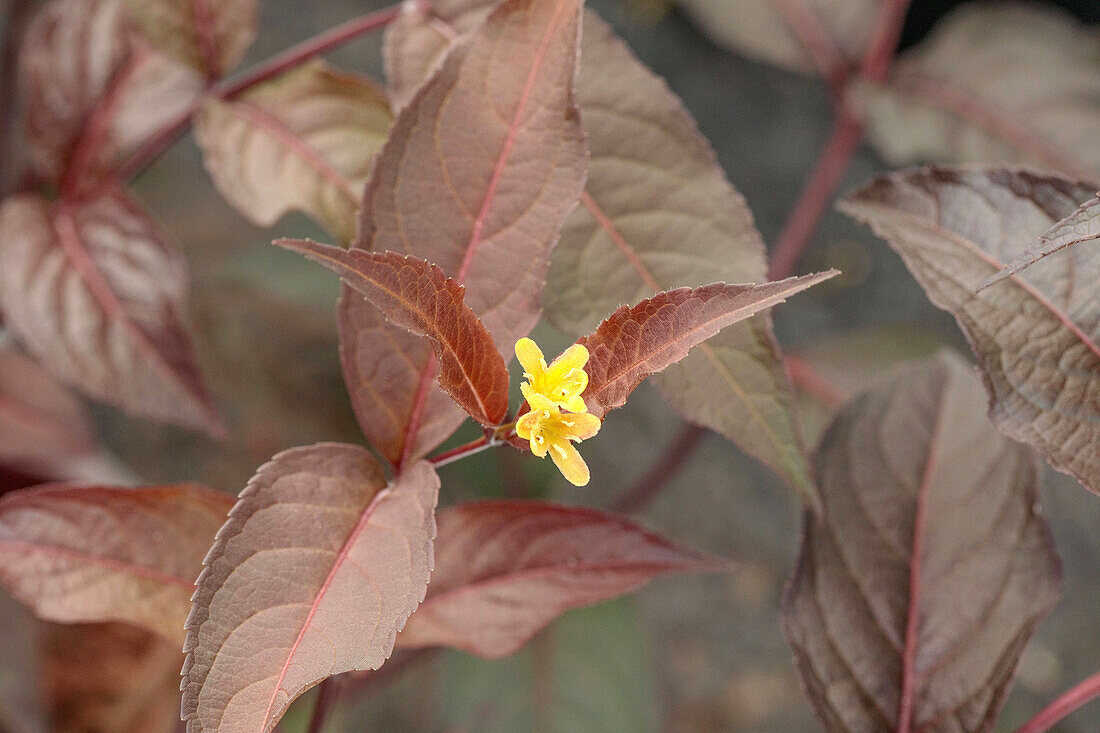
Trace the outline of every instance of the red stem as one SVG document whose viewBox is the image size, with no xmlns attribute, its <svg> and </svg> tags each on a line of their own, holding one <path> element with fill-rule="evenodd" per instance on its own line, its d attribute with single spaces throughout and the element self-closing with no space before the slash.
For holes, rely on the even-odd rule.
<svg viewBox="0 0 1100 733">
<path fill-rule="evenodd" d="M 786 354 L 785 362 L 792 385 L 830 408 L 835 408 L 847 401 L 849 395 L 826 378 L 808 361 L 794 354 Z"/>
<path fill-rule="evenodd" d="M 1100 696 L 1100 672 L 1091 676 L 1061 695 L 1017 730 L 1017 733 L 1045 733 L 1053 728 L 1060 721 L 1084 705 Z"/>
<path fill-rule="evenodd" d="M 839 116 L 810 176 L 793 208 L 789 217 L 772 250 L 769 265 L 769 279 L 778 280 L 790 276 L 794 271 L 818 227 L 819 223 L 857 148 L 862 134 L 862 123 L 842 101 L 839 110 Z"/>
<path fill-rule="evenodd" d="M 622 513 L 635 513 L 645 508 L 659 493 L 668 479 L 672 477 L 684 464 L 698 445 L 706 431 L 701 427 L 689 424 L 684 427 L 658 460 L 642 478 L 617 498 L 612 505 L 614 511 Z"/>
<path fill-rule="evenodd" d="M 872 35 L 872 40 L 865 54 L 860 71 L 860 77 L 872 82 L 879 82 L 885 79 L 897 49 L 908 8 L 911 0 L 881 0 L 875 31 Z"/>
<path fill-rule="evenodd" d="M 320 683 L 309 726 L 308 733 L 320 733 L 323 729 L 329 711 L 339 696 L 340 679 L 335 677 L 328 677 Z"/>
<path fill-rule="evenodd" d="M 482 451 L 493 446 L 504 444 L 492 441 L 487 437 L 484 436 L 475 440 L 438 454 L 428 459 L 433 464 L 438 467 L 445 465 Z"/>
<path fill-rule="evenodd" d="M 226 81 L 211 87 L 209 94 L 225 99 L 233 99 L 254 86 L 298 66 L 316 56 L 329 51 L 363 34 L 382 28 L 400 16 L 403 6 L 399 3 L 350 21 L 304 41 L 257 65 L 232 81 Z M 190 126 L 192 114 L 203 103 L 201 97 L 192 108 L 168 123 L 121 163 L 112 176 L 116 179 L 125 180 L 136 175 L 174 143 Z"/>
</svg>

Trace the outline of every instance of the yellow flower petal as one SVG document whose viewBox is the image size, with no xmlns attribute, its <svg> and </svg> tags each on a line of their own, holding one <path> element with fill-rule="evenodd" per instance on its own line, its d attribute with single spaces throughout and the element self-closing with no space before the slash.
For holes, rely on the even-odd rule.
<svg viewBox="0 0 1100 733">
<path fill-rule="evenodd" d="M 534 431 L 537 427 L 541 416 L 536 412 L 529 412 L 518 418 L 515 428 L 517 435 L 524 439 L 529 439 Z"/>
<path fill-rule="evenodd" d="M 588 484 L 590 479 L 590 472 L 585 462 L 575 447 L 567 441 L 552 443 L 550 454 L 555 464 L 567 480 L 578 487 L 582 487 Z"/>
<path fill-rule="evenodd" d="M 587 413 L 587 407 L 583 399 L 578 394 L 568 399 L 563 405 L 564 409 L 573 413 Z"/>
<path fill-rule="evenodd" d="M 557 412 L 557 404 L 525 383 L 521 385 L 521 391 L 527 400 L 532 412 L 537 411 Z"/>
<path fill-rule="evenodd" d="M 526 373 L 531 375 L 532 379 L 538 379 L 545 372 L 547 368 L 544 356 L 542 351 L 532 339 L 524 337 L 518 340 L 515 346 L 515 353 L 521 365 Z"/>
<path fill-rule="evenodd" d="M 554 375 L 564 375 L 573 369 L 582 370 L 586 364 L 589 358 L 589 353 L 586 347 L 580 344 L 573 344 L 554 360 L 547 370 Z"/>
<path fill-rule="evenodd" d="M 562 435 L 570 440 L 583 441 L 596 435 L 602 424 L 600 419 L 588 413 L 578 413 L 560 416 L 561 430 Z"/>
</svg>

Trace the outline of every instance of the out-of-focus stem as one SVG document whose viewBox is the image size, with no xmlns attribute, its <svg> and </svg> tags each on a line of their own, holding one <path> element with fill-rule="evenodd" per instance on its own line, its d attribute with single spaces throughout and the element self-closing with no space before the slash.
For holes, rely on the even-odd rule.
<svg viewBox="0 0 1100 733">
<path fill-rule="evenodd" d="M 1016 731 L 1018 733 L 1045 733 L 1070 714 L 1089 702 L 1100 696 L 1100 672 L 1086 679 L 1060 696 Z"/>
<path fill-rule="evenodd" d="M 775 10 L 798 40 L 822 76 L 832 89 L 838 89 L 842 87 L 848 72 L 848 62 L 834 40 L 828 35 L 818 14 L 806 4 L 806 0 L 770 0 Z"/>
<path fill-rule="evenodd" d="M 327 52 L 361 35 L 381 28 L 398 18 L 403 6 L 399 3 L 350 21 L 304 41 L 269 59 L 258 64 L 235 79 L 221 82 L 211 87 L 208 94 L 231 100 L 256 85 L 298 66 L 314 57 Z M 114 173 L 113 178 L 124 181 L 136 175 L 166 150 L 189 128 L 194 107 L 168 123 L 123 161 Z"/>
<path fill-rule="evenodd" d="M 687 424 L 668 446 L 646 474 L 630 488 L 625 491 L 613 502 L 612 507 L 616 512 L 631 513 L 641 511 L 658 495 L 668 481 L 686 462 L 700 442 L 706 430 L 700 426 Z"/>
</svg>

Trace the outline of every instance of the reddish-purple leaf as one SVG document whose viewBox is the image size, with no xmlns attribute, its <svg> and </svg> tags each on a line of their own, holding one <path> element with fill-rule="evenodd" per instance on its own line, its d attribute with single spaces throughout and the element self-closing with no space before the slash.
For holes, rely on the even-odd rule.
<svg viewBox="0 0 1100 733">
<path fill-rule="evenodd" d="M 365 194 L 358 247 L 375 251 L 400 251 L 430 261 L 467 288 L 467 304 L 481 317 L 500 351 L 510 358 L 515 341 L 528 332 L 538 319 L 549 256 L 563 222 L 582 192 L 587 161 L 573 93 L 581 0 L 509 0 L 496 9 L 477 31 L 451 48 L 435 73 L 403 108 L 378 159 Z M 383 381 L 392 370 L 375 370 L 370 362 L 359 363 L 347 376 L 354 399 L 365 390 L 376 396 L 357 412 L 380 410 L 393 414 L 393 420 L 368 422 L 362 426 L 373 443 L 402 447 L 398 460 L 409 460 L 434 446 L 418 434 L 421 423 L 454 428 L 453 417 L 428 414 L 435 364 L 427 344 L 408 350 L 396 343 L 385 358 L 406 360 L 416 372 L 415 380 Z M 362 308 L 362 303 L 348 304 L 344 312 Z M 340 329 L 346 341 L 349 327 Z"/>
<path fill-rule="evenodd" d="M 236 66 L 256 35 L 258 0 L 124 0 L 132 18 L 154 47 L 202 73 L 206 78 L 217 79 Z"/>
<path fill-rule="evenodd" d="M 1067 247 L 1100 240 L 1100 197 L 1095 197 L 1084 203 L 1074 212 L 1064 219 L 1055 224 L 1040 237 L 1037 243 L 1027 249 L 1006 265 L 999 273 L 983 283 L 981 290 L 1023 270 L 1034 263 Z"/>
<path fill-rule="evenodd" d="M 991 732 L 1014 674 L 1017 661 L 1035 627 L 1058 600 L 1061 572 L 1048 527 L 1037 507 L 1038 465 L 1032 451 L 999 435 L 984 416 L 984 396 L 971 369 L 956 356 L 945 355 L 909 368 L 843 408 L 824 438 L 815 460 L 823 507 L 820 515 L 808 511 L 800 562 L 784 603 L 784 623 L 808 697 L 828 730 Z"/>
<path fill-rule="evenodd" d="M 135 413 L 217 433 L 222 430 L 192 354 L 191 341 L 183 325 L 186 267 L 164 234 L 144 210 L 124 194 L 116 191 L 78 204 L 50 203 L 32 194 L 9 198 L 0 208 L 0 302 L 9 326 L 33 355 L 53 374 L 95 398 Z"/>
<path fill-rule="evenodd" d="M 55 381 L 34 361 L 17 350 L 12 342 L 0 339 L 0 463 L 59 479 L 73 477 L 77 463 L 94 455 L 98 447 L 90 417 L 82 404 Z"/>
<path fill-rule="evenodd" d="M 973 346 L 990 399 L 990 417 L 1005 434 L 1040 449 L 1055 468 L 1070 474 L 1100 494 L 1100 322 L 1100 247 L 1069 247 L 985 289 L 980 287 L 1035 243 L 1040 235 L 1076 211 L 1080 203 L 1093 196 L 1095 185 L 1008 169 L 948 168 L 909 169 L 878 178 L 840 203 L 841 209 L 869 225 L 898 252 L 933 304 L 951 313 Z"/>
<path fill-rule="evenodd" d="M 440 481 L 429 463 L 416 462 L 387 486 L 380 466 L 367 450 L 351 445 L 325 444 L 289 450 L 274 457 L 249 483 L 207 557 L 187 626 L 183 680 L 183 712 L 189 731 L 237 730 L 264 733 L 272 729 L 295 697 L 332 674 L 378 668 L 392 651 L 395 636 L 424 596 L 433 562 L 434 512 Z"/>
<path fill-rule="evenodd" d="M 464 302 L 464 288 L 445 276 L 439 267 L 414 257 L 391 252 L 379 253 L 358 249 L 346 250 L 305 240 L 276 240 L 277 245 L 298 252 L 338 273 L 346 284 L 365 297 L 392 323 L 413 333 L 424 336 L 430 341 L 439 364 L 439 385 L 469 414 L 484 425 L 498 425 L 507 414 L 509 377 L 506 365 L 494 346 L 491 335 L 475 314 Z"/>
<path fill-rule="evenodd" d="M 448 438 L 466 418 L 466 413 L 435 382 L 428 386 L 421 411 L 416 410 L 422 373 L 428 358 L 434 358 L 431 346 L 422 337 L 391 325 L 373 304 L 345 284 L 337 310 L 341 361 L 345 381 L 358 422 L 374 448 L 392 464 L 399 464 L 407 452 L 410 457 L 424 455 Z M 409 423 L 415 413 L 419 415 L 419 426 L 411 430 Z"/>
<path fill-rule="evenodd" d="M 501 657 L 515 652 L 547 624 L 569 609 L 590 605 L 632 592 L 660 574 L 722 570 L 722 562 L 681 548 L 623 518 L 594 510 L 530 501 L 493 501 L 465 504 L 440 513 L 436 550 L 436 566 L 426 599 L 397 638 L 399 647 L 449 646 L 487 657 Z"/>
<path fill-rule="evenodd" d="M 104 624 L 42 625 L 40 648 L 43 694 L 52 733 L 171 733 L 178 728 L 179 670 L 182 655 L 178 646 L 142 629 L 119 623 Z"/>
<path fill-rule="evenodd" d="M 143 626 L 173 642 L 181 642 L 194 582 L 202 567 L 202 559 L 232 504 L 231 498 L 192 485 L 135 489 L 65 486 L 47 486 L 10 493 L 0 498 L 0 581 L 42 618 L 67 623 L 118 620 Z"/>
<path fill-rule="evenodd" d="M 156 53 L 133 35 L 121 0 L 54 0 L 45 6 L 29 28 L 21 50 L 21 79 L 25 96 L 27 154 L 36 173 L 56 183 L 65 178 L 73 191 L 88 178 L 95 178 L 168 122 L 183 114 L 202 90 L 201 78 L 191 70 Z"/>
<path fill-rule="evenodd" d="M 631 392 L 646 378 L 683 359 L 691 349 L 724 328 L 784 301 L 788 297 L 836 275 L 836 270 L 757 285 L 735 285 L 716 283 L 696 288 L 682 288 L 660 293 L 633 306 L 622 306 L 604 321 L 595 332 L 578 340 L 591 352 L 587 367 L 589 382 L 583 396 L 590 412 L 601 419 L 609 410 L 622 406 Z"/>
</svg>

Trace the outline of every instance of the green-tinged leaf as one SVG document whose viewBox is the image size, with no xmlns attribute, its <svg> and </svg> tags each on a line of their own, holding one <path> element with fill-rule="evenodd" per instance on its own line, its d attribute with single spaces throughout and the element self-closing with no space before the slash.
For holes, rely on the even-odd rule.
<svg viewBox="0 0 1100 733">
<path fill-rule="evenodd" d="M 1075 213 L 1080 203 L 1093 196 L 1093 186 L 1008 169 L 911 169 L 879 178 L 842 201 L 841 209 L 867 223 L 899 253 L 933 304 L 953 314 L 974 349 L 990 399 L 990 417 L 1006 435 L 1038 448 L 1057 469 L 1075 476 L 1093 491 L 1100 492 L 1100 302 L 1100 247 L 1069 247 L 996 284 L 979 291 L 979 287 L 1034 244 L 1052 225 Z"/>
<path fill-rule="evenodd" d="M 377 461 L 361 446 L 321 444 L 284 451 L 260 468 L 239 499 L 206 559 L 188 620 L 183 673 L 183 713 L 189 731 L 241 730 L 262 733 L 272 730 L 294 698 L 328 677 L 345 671 L 377 669 L 391 653 L 396 634 L 424 596 L 433 562 L 434 512 L 440 481 L 429 463 L 414 463 L 388 484 Z"/>
<path fill-rule="evenodd" d="M 835 270 L 758 285 L 733 285 L 717 283 L 696 288 L 682 288 L 662 293 L 631 306 L 623 306 L 614 312 L 591 334 L 577 341 L 588 348 L 590 356 L 586 369 L 589 375 L 588 385 L 582 396 L 591 413 L 602 419 L 609 410 L 622 406 L 633 389 L 651 374 L 658 373 L 684 358 L 692 348 L 700 344 L 723 328 L 782 302 L 788 297 L 838 274 Z"/>
<path fill-rule="evenodd" d="M 869 139 L 891 163 L 898 165 L 922 161 L 950 163 L 1026 163 L 1074 177 L 1100 178 L 1100 34 L 1064 13 L 1043 5 L 1015 3 L 975 3 L 964 5 L 942 21 L 927 39 L 901 57 L 885 87 L 863 90 Z"/>
<path fill-rule="evenodd" d="M 439 386 L 469 414 L 484 425 L 499 425 L 507 414 L 509 373 L 486 328 L 464 301 L 464 288 L 445 276 L 439 267 L 414 257 L 391 252 L 379 253 L 357 249 L 347 250 L 302 240 L 278 240 L 275 244 L 300 253 L 338 273 L 347 285 L 362 295 L 394 325 L 426 338 L 431 342 L 439 369 Z"/>
<path fill-rule="evenodd" d="M 718 44 L 749 57 L 787 69 L 804 73 L 817 73 L 812 51 L 805 46 L 806 29 L 823 44 L 836 44 L 843 60 L 858 62 L 872 37 L 880 3 L 875 0 L 737 0 L 735 8 L 729 0 L 676 0 L 677 4 L 699 27 L 702 32 Z"/>
<path fill-rule="evenodd" d="M 233 503 L 229 497 L 190 485 L 128 489 L 57 485 L 12 492 L 0 498 L 0 582 L 44 619 L 67 623 L 109 621 L 126 621 L 157 633 L 176 646 L 183 640 L 183 627 L 202 560 Z"/>
<path fill-rule="evenodd" d="M 11 197 L 0 206 L 0 304 L 12 332 L 49 372 L 93 397 L 138 414 L 217 434 L 223 431 L 212 400 L 204 384 L 184 322 L 187 274 L 185 265 L 165 233 L 138 203 L 121 191 L 111 191 L 78 203 L 50 202 L 32 193 Z"/>
<path fill-rule="evenodd" d="M 570 612 L 521 652 L 501 660 L 485 660 L 453 652 L 447 660 L 444 681 L 445 717 L 450 728 L 488 733 L 536 730 L 558 733 L 580 733 L 590 731 L 636 731 L 640 733 L 658 730 L 648 652 L 632 603 L 625 599 Z"/>
<path fill-rule="evenodd" d="M 542 293 L 550 254 L 564 219 L 575 206 L 583 186 L 587 162 L 573 91 L 581 0 L 506 0 L 472 36 L 452 46 L 434 74 L 401 110 L 376 164 L 364 198 L 357 247 L 374 251 L 397 251 L 428 260 L 466 287 L 466 302 L 484 322 L 499 350 L 510 358 L 515 340 L 527 334 L 540 317 Z M 365 307 L 361 301 L 348 302 L 341 310 L 343 347 L 367 358 L 354 363 L 345 355 L 346 376 L 360 416 L 387 413 L 384 419 L 364 421 L 363 430 L 374 445 L 384 446 L 391 462 L 418 456 L 435 446 L 420 432 L 420 425 L 432 424 L 435 440 L 444 439 L 457 424 L 453 412 L 430 414 L 435 367 L 430 347 L 395 338 L 386 350 L 349 345 L 353 335 L 347 321 L 361 320 L 355 311 Z M 382 345 L 385 334 L 378 326 L 369 343 Z M 402 360 L 409 366 L 377 369 L 377 363 L 396 364 Z"/>
<path fill-rule="evenodd" d="M 574 337 L 587 333 L 614 308 L 679 286 L 700 286 L 714 281 L 761 282 L 766 276 L 764 246 L 744 199 L 732 188 L 686 109 L 661 79 L 645 68 L 596 15 L 586 14 L 578 95 L 591 155 L 589 178 L 581 206 L 568 220 L 553 259 L 547 289 L 547 315 L 554 324 Z M 772 333 L 770 314 L 727 328 L 654 381 L 663 396 L 687 419 L 717 431 L 806 492 L 813 485 L 792 409 L 791 396 Z"/>
<path fill-rule="evenodd" d="M 154 47 L 202 73 L 206 78 L 219 78 L 236 66 L 256 35 L 258 1 L 254 0 L 124 0 L 132 18 Z"/>
<path fill-rule="evenodd" d="M 598 603 L 633 591 L 659 575 L 723 569 L 719 561 L 679 547 L 625 519 L 594 510 L 553 505 L 534 501 L 494 501 L 463 504 L 440 513 L 435 570 L 427 597 L 398 636 L 398 647 L 448 646 L 493 659 L 515 653 L 551 621 L 569 609 Z"/>
<path fill-rule="evenodd" d="M 392 118 L 384 95 L 369 80 L 337 72 L 322 61 L 314 61 L 254 88 L 231 101 L 209 98 L 196 116 L 195 129 L 206 167 L 222 195 L 252 222 L 269 227 L 290 210 L 304 211 L 344 243 L 351 242 L 355 236 L 357 212 L 372 160 L 385 140 Z"/>
<path fill-rule="evenodd" d="M 814 457 L 822 502 L 820 514 L 807 511 L 801 558 L 784 602 L 783 622 L 806 693 L 828 732 L 912 730 L 986 733 L 992 731 L 1021 654 L 1034 629 L 1058 600 L 1062 572 L 1048 527 L 1036 504 L 1040 466 L 1031 451 L 1000 436 L 983 416 L 984 398 L 969 365 L 947 352 L 908 369 L 842 408 Z"/>
</svg>

